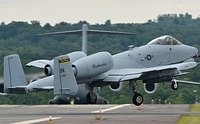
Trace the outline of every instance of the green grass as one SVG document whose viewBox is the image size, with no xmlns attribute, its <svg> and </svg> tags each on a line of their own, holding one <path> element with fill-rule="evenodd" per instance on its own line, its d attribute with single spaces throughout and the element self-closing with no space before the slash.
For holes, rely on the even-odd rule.
<svg viewBox="0 0 200 124">
<path fill-rule="evenodd" d="M 185 115 L 181 116 L 179 120 L 176 124 L 199 124 L 200 122 L 200 116 L 196 115 Z"/>
<path fill-rule="evenodd" d="M 194 104 L 190 106 L 190 110 L 193 112 L 200 112 L 200 104 Z"/>
<path fill-rule="evenodd" d="M 200 115 L 184 115 L 180 117 L 180 118 L 176 124 L 199 124 L 200 122 Z M 200 104 L 194 104 L 190 106 L 190 111 L 196 112 L 200 112 Z"/>
</svg>

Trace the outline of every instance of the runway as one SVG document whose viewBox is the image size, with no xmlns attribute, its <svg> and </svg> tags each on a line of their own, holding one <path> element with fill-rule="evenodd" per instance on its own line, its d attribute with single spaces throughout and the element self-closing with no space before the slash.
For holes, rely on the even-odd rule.
<svg viewBox="0 0 200 124">
<path fill-rule="evenodd" d="M 138 107 L 130 104 L 116 105 L 110 104 L 112 105 L 32 105 L 0 105 L 0 123 L 5 124 L 32 124 L 30 123 L 39 124 L 49 124 L 50 117 L 54 124 L 88 124 L 93 123 L 102 124 L 106 123 L 107 124 L 136 124 L 140 123 L 141 124 L 175 124 L 181 115 L 200 115 L 200 112 L 189 112 L 189 105 L 143 105 Z"/>
</svg>

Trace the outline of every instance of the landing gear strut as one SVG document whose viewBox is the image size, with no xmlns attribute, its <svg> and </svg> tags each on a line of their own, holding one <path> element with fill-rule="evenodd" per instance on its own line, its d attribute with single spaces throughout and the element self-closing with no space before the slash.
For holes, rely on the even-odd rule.
<svg viewBox="0 0 200 124">
<path fill-rule="evenodd" d="M 92 85 L 91 87 L 89 83 L 87 83 L 86 85 L 85 83 L 85 87 L 88 91 L 89 89 L 89 92 L 86 96 L 87 103 L 90 104 L 96 104 L 97 102 L 97 95 L 94 91 L 94 87 Z"/>
<path fill-rule="evenodd" d="M 86 97 L 87 102 L 90 104 L 96 104 L 97 100 L 97 95 L 93 92 L 89 92 Z"/>
<path fill-rule="evenodd" d="M 133 94 L 134 94 L 132 98 L 133 105 L 134 104 L 137 106 L 141 106 L 139 105 L 143 104 L 143 97 L 139 92 L 138 94 L 136 90 L 135 89 L 135 83 L 137 82 L 133 81 L 130 81 L 129 83 L 129 87 Z"/>
</svg>

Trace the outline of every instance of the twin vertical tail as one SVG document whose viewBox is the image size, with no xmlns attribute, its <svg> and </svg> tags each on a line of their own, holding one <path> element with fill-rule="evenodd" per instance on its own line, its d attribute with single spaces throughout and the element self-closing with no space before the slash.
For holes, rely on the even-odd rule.
<svg viewBox="0 0 200 124">
<path fill-rule="evenodd" d="M 78 91 L 78 87 L 77 83 L 72 66 L 70 59 L 68 55 L 60 55 L 62 56 L 55 57 L 54 60 L 54 94 L 57 95 L 67 95 L 72 96 L 76 95 Z"/>
<path fill-rule="evenodd" d="M 68 55 L 60 55 L 62 56 L 55 57 L 54 60 L 54 94 L 57 95 L 67 95 L 72 96 L 76 95 L 78 91 L 78 87 L 76 79 L 74 75 L 74 71 L 73 71 L 70 59 Z M 15 54 L 7 56 L 4 57 L 4 93 L 26 93 L 26 88 L 28 84 L 23 70 L 22 65 L 20 60 L 19 55 Z"/>
<path fill-rule="evenodd" d="M 26 90 L 25 90 L 27 83 L 26 79 L 22 66 L 21 61 L 19 57 L 19 55 L 15 54 L 7 56 L 4 57 L 4 93 L 25 93 Z"/>
</svg>

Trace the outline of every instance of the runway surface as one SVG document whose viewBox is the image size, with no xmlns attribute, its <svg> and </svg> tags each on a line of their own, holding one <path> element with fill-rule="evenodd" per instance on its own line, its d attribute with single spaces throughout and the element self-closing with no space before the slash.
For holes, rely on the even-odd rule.
<svg viewBox="0 0 200 124">
<path fill-rule="evenodd" d="M 200 115 L 200 112 L 189 112 L 189 105 L 143 105 L 138 107 L 134 105 L 128 104 L 121 105 L 32 105 L 34 106 L 28 105 L 0 105 L 0 124 L 32 124 L 30 123 L 38 124 L 49 124 L 50 118 L 53 124 L 94 124 L 92 123 L 99 124 L 122 124 L 120 123 L 127 124 L 166 124 L 175 124 L 181 115 Z"/>
</svg>

